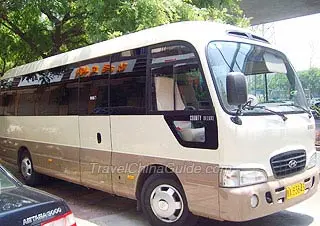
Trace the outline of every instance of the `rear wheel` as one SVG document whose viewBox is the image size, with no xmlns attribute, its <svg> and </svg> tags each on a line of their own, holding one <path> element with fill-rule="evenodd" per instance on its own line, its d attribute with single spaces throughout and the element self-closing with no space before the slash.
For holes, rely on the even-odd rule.
<svg viewBox="0 0 320 226">
<path fill-rule="evenodd" d="M 23 152 L 20 159 L 20 171 L 23 179 L 27 185 L 34 186 L 40 183 L 40 175 L 34 171 L 33 166 L 32 160 L 30 154 L 27 152 Z"/>
<path fill-rule="evenodd" d="M 189 211 L 185 194 L 182 187 L 171 175 L 167 174 L 152 174 L 146 181 L 143 187 L 141 195 L 141 205 L 143 212 L 146 216 L 151 224 L 155 226 L 180 226 L 185 225 L 192 226 L 196 224 L 197 218 Z"/>
</svg>

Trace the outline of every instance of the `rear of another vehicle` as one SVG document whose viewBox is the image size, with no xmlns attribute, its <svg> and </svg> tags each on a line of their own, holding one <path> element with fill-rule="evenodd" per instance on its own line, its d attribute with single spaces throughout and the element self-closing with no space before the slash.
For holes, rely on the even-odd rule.
<svg viewBox="0 0 320 226">
<path fill-rule="evenodd" d="M 4 226 L 8 225 L 13 226 L 32 226 L 38 225 L 41 226 L 76 226 L 75 218 L 64 200 L 55 196 L 49 194 L 45 192 L 23 185 L 10 174 L 0 165 L 0 225 Z"/>
</svg>

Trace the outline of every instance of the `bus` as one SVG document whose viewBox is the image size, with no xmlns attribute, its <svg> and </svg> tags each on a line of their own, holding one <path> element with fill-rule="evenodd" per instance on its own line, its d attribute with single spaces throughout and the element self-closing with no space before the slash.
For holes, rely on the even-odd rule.
<svg viewBox="0 0 320 226">
<path fill-rule="evenodd" d="M 175 23 L 144 30 L 54 56 L 14 68 L 6 72 L 1 80 L 0 116 L 0 156 L 2 160 L 18 166 L 27 185 L 37 185 L 43 174 L 113 194 L 137 200 L 137 208 L 142 211 L 152 225 L 194 225 L 198 216 L 225 221 L 241 222 L 265 216 L 287 208 L 311 197 L 317 190 L 319 179 L 315 151 L 315 123 L 307 103 L 303 88 L 288 58 L 263 38 L 245 29 L 213 22 L 190 22 Z"/>
</svg>

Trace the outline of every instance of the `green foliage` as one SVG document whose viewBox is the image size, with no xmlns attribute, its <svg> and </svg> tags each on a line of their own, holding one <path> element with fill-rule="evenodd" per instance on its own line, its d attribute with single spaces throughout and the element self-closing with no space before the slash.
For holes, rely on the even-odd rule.
<svg viewBox="0 0 320 226">
<path fill-rule="evenodd" d="M 302 86 L 305 91 L 308 90 L 308 92 L 306 92 L 307 98 L 311 97 L 312 98 L 316 97 L 320 97 L 320 68 L 313 68 L 303 71 L 297 72 L 299 78 L 302 84 Z M 284 74 L 272 74 L 268 74 L 268 89 L 270 93 L 270 96 L 276 96 L 280 97 L 284 94 L 288 94 L 290 91 L 290 85 L 288 80 Z M 252 78 L 248 80 L 248 86 L 249 92 L 253 93 L 257 90 L 265 93 L 265 85 L 263 75 L 257 75 L 256 78 L 252 77 Z"/>
<path fill-rule="evenodd" d="M 6 64 L 11 61 L 13 65 L 21 64 L 32 61 L 36 59 L 42 58 L 83 46 L 88 44 L 85 26 L 87 11 L 81 1 L 57 0 L 27 0 L 3 1 L 0 7 L 0 36 L 9 35 L 13 38 L 6 40 L 6 47 L 9 51 L 10 55 L 19 55 L 20 61 L 16 61 L 15 57 L 9 57 L 1 52 L 0 58 L 5 58 Z M 11 51 L 17 47 L 16 52 Z"/>
<path fill-rule="evenodd" d="M 24 63 L 26 58 L 30 60 L 36 60 L 37 58 L 31 53 L 29 48 L 25 42 L 20 39 L 14 34 L 11 33 L 8 29 L 4 27 L 0 27 L 0 38 L 1 42 L 0 55 L 0 77 L 8 69 Z"/>
<path fill-rule="evenodd" d="M 298 72 L 298 75 L 301 81 L 302 85 L 304 89 L 308 89 L 310 91 L 311 97 L 320 97 L 320 68 L 311 68 L 311 69 L 304 71 Z"/>
<path fill-rule="evenodd" d="M 275 100 L 283 100 L 288 99 L 291 90 L 289 81 L 286 76 L 285 74 L 279 73 L 269 73 L 271 74 L 266 74 L 268 93 L 268 101 Z M 264 74 L 259 74 L 255 75 L 251 75 L 247 76 L 248 89 L 249 93 L 260 97 L 260 102 L 266 101 L 265 98 L 266 89 L 265 78 Z"/>
<path fill-rule="evenodd" d="M 89 25 L 88 28 L 90 35 L 90 41 L 95 42 L 115 37 L 118 35 L 126 34 L 132 32 L 137 31 L 156 26 L 180 21 L 197 20 L 213 20 L 219 22 L 232 24 L 244 27 L 249 25 L 249 20 L 243 16 L 243 13 L 239 6 L 239 0 L 226 0 L 222 1 L 206 0 L 195 1 L 191 0 L 135 0 L 113 1 L 111 9 L 109 2 L 101 0 L 94 0 L 95 3 L 88 9 L 92 12 L 92 16 L 88 20 Z"/>
<path fill-rule="evenodd" d="M 192 20 L 213 20 L 225 23 L 234 24 L 240 26 L 249 26 L 249 20 L 244 17 L 239 5 L 239 0 L 13 0 L 0 0 L 0 37 L 2 48 L 0 51 L 0 73 L 16 65 L 22 64 L 84 46 L 93 43 L 116 37 L 121 35 L 164 24 L 181 21 Z"/>
</svg>

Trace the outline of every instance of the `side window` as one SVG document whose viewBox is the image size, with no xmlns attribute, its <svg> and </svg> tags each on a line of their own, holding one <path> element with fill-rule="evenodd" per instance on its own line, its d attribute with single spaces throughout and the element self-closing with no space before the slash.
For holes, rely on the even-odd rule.
<svg viewBox="0 0 320 226">
<path fill-rule="evenodd" d="M 17 78 L 18 98 L 17 102 L 18 104 L 17 111 L 18 115 L 41 115 L 39 116 L 48 115 L 73 115 L 77 114 L 77 80 L 69 81 L 69 75 L 67 79 L 62 79 L 69 73 L 64 66 L 47 70 L 41 71 L 31 74 L 25 75 L 21 77 Z"/>
<path fill-rule="evenodd" d="M 79 115 L 109 115 L 109 75 L 112 70 L 110 63 L 110 56 L 105 56 L 103 57 L 86 62 L 84 62 L 77 68 L 80 79 L 79 88 Z M 80 71 L 88 71 L 87 75 L 82 75 Z M 84 69 L 87 68 L 87 70 Z"/>
<path fill-rule="evenodd" d="M 37 90 L 37 101 L 38 105 L 37 110 L 37 115 L 43 116 L 54 115 L 59 115 L 59 111 L 58 98 L 58 93 L 53 90 L 57 90 L 53 87 L 42 87 Z"/>
<path fill-rule="evenodd" d="M 181 145 L 188 147 L 207 148 L 216 149 L 218 146 L 218 140 L 217 125 L 214 110 L 206 82 L 202 73 L 201 66 L 195 51 L 190 45 L 180 44 L 168 44 L 151 49 L 151 109 L 154 113 L 163 114 L 167 123 Z"/>
<path fill-rule="evenodd" d="M 2 115 L 11 116 L 16 115 L 16 100 L 17 94 L 15 90 L 11 90 L 15 88 L 16 88 L 16 83 L 15 85 L 14 79 L 10 78 L 11 79 L 6 79 L 1 81 L 1 104 L 2 108 L 1 113 Z"/>
<path fill-rule="evenodd" d="M 59 111 L 60 111 L 59 115 L 77 115 L 78 113 L 78 83 L 77 79 L 76 79 L 71 82 L 65 83 L 60 84 L 59 86 L 55 87 L 56 88 L 55 92 L 58 92 L 58 96 L 56 100 L 54 101 L 59 103 Z"/>
<path fill-rule="evenodd" d="M 183 110 L 187 111 L 196 110 L 206 110 L 211 109 L 211 102 L 206 83 L 200 71 L 200 66 L 192 50 L 184 46 L 171 46 L 167 47 L 156 48 L 152 50 L 152 78 L 153 82 L 152 97 L 152 109 L 159 111 L 172 111 Z"/>
<path fill-rule="evenodd" d="M 8 116 L 12 116 L 16 115 L 16 110 L 15 112 L 16 106 L 16 99 L 17 95 L 16 91 L 9 91 L 4 93 L 4 101 L 3 99 L 4 105 L 4 115 Z"/>
<path fill-rule="evenodd" d="M 0 116 L 3 116 L 4 114 L 4 107 L 5 109 L 4 103 L 4 99 L 3 92 L 1 92 L 0 95 Z"/>
<path fill-rule="evenodd" d="M 18 94 L 18 104 L 17 115 L 20 116 L 33 116 L 35 113 L 35 101 L 36 103 L 35 89 L 22 89 L 17 92 Z"/>
<path fill-rule="evenodd" d="M 38 115 L 78 115 L 78 95 L 77 80 L 67 83 L 62 82 L 52 85 L 49 87 L 45 88 L 38 93 Z"/>
<path fill-rule="evenodd" d="M 119 53 L 112 56 L 112 60 L 111 67 L 113 71 L 110 74 L 110 114 L 121 115 L 129 114 L 133 115 L 146 114 L 146 68 L 147 56 L 146 52 L 144 48 L 140 48 L 138 49 L 132 50 Z"/>
</svg>

